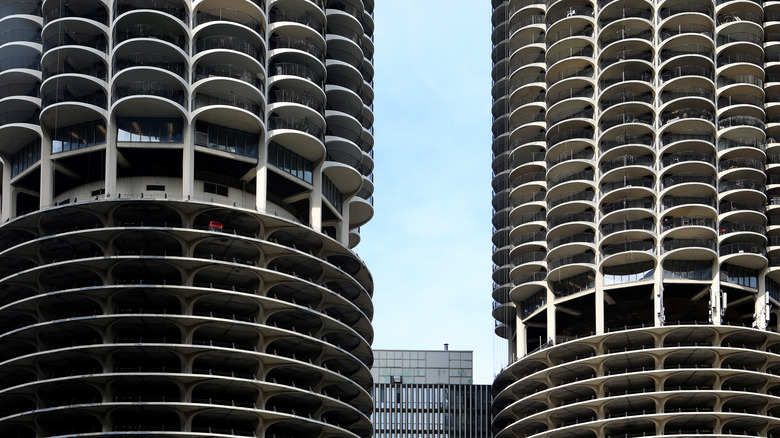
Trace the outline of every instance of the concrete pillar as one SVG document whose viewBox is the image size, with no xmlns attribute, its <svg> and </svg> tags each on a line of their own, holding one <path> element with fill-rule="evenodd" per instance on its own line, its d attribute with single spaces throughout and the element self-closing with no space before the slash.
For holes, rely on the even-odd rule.
<svg viewBox="0 0 780 438">
<path fill-rule="evenodd" d="M 605 304 L 604 281 L 603 274 L 597 270 L 595 277 L 595 292 L 594 296 L 595 302 L 595 330 L 596 334 L 603 334 L 605 331 Z"/>
<path fill-rule="evenodd" d="M 183 134 L 182 168 L 182 194 L 185 199 L 190 199 L 194 194 L 194 159 L 195 123 L 186 124 Z"/>
<path fill-rule="evenodd" d="M 3 224 L 15 216 L 15 195 L 14 190 L 11 186 L 10 182 L 11 178 L 11 161 L 9 157 L 3 156 L 0 159 L 2 159 L 2 200 L 1 198 L 2 206 L 0 211 Z"/>
<path fill-rule="evenodd" d="M 256 169 L 256 183 L 255 206 L 256 210 L 263 212 L 267 212 L 267 175 L 268 149 L 266 141 L 262 137 L 258 145 L 258 155 Z"/>
<path fill-rule="evenodd" d="M 117 145 L 116 120 L 115 116 L 112 116 L 107 127 L 106 140 L 107 140 L 106 147 L 105 181 L 105 191 L 107 196 L 115 197 L 118 193 L 117 182 L 117 166 L 118 156 Z"/>
<path fill-rule="evenodd" d="M 555 302 L 555 296 L 552 290 L 549 287 L 547 290 L 547 301 L 546 305 L 547 313 L 547 339 L 542 339 L 542 344 L 551 341 L 555 344 L 556 334 L 557 333 L 556 326 L 556 310 L 554 302 Z"/>
<path fill-rule="evenodd" d="M 39 205 L 41 209 L 51 206 L 54 202 L 54 164 L 51 158 L 51 140 L 48 133 L 44 132 L 41 140 L 40 179 L 39 201 Z M 9 162 L 11 161 L 9 157 Z"/>
<path fill-rule="evenodd" d="M 753 325 L 757 328 L 764 330 L 768 328 L 770 320 L 770 310 L 771 306 L 769 302 L 769 297 L 766 286 L 766 268 L 765 270 L 760 271 L 758 277 L 758 292 L 755 303 L 754 320 Z"/>
<path fill-rule="evenodd" d="M 716 259 L 713 263 L 713 279 L 711 288 L 710 301 L 712 324 L 717 326 L 722 325 L 723 318 L 727 307 L 726 297 L 723 296 L 720 286 L 720 274 L 719 263 Z"/>
<path fill-rule="evenodd" d="M 322 163 L 316 166 L 313 172 L 313 190 L 310 196 L 310 224 L 311 228 L 320 233 L 322 229 L 322 188 L 323 186 L 322 181 L 323 177 L 322 170 Z"/>
</svg>

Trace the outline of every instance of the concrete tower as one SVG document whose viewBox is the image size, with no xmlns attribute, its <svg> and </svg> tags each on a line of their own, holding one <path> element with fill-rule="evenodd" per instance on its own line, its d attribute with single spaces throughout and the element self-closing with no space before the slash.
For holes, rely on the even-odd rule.
<svg viewBox="0 0 780 438">
<path fill-rule="evenodd" d="M 0 4 L 0 157 L 2 161 L 2 224 L 0 228 L 0 437 L 111 436 L 129 432 L 168 437 L 370 437 L 373 278 L 353 250 L 360 240 L 359 228 L 373 216 L 373 0 L 16 0 Z"/>
<path fill-rule="evenodd" d="M 780 303 L 780 67 L 780 2 L 684 0 L 493 0 L 493 162 L 494 288 L 496 333 L 508 341 L 508 365 L 495 380 L 494 425 L 498 437 L 723 436 L 768 436 L 780 434 L 780 377 L 778 310 Z"/>
</svg>

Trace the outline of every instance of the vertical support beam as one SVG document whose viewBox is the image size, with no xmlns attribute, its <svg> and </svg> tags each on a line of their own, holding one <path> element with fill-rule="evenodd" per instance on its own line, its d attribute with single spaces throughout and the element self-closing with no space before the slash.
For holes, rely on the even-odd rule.
<svg viewBox="0 0 780 438">
<path fill-rule="evenodd" d="M 117 165 L 118 157 L 117 144 L 116 121 L 115 116 L 112 116 L 108 123 L 106 137 L 106 153 L 105 176 L 105 188 L 106 196 L 114 197 L 118 194 L 117 177 Z"/>
<path fill-rule="evenodd" d="M 258 147 L 258 160 L 256 168 L 256 182 L 255 205 L 256 210 L 265 213 L 267 209 L 267 144 L 264 138 L 260 140 Z"/>
<path fill-rule="evenodd" d="M 766 286 L 766 269 L 762 269 L 758 275 L 758 293 L 756 297 L 754 317 L 754 321 L 753 325 L 760 330 L 766 330 L 768 327 L 770 319 L 770 310 L 771 306 L 769 302 L 769 297 Z"/>
<path fill-rule="evenodd" d="M 659 264 L 656 268 L 654 275 L 653 302 L 654 309 L 653 312 L 654 316 L 653 323 L 654 327 L 659 327 L 664 325 L 665 321 L 665 312 L 663 304 L 663 267 Z"/>
<path fill-rule="evenodd" d="M 183 133 L 182 169 L 182 194 L 185 199 L 189 199 L 195 194 L 194 179 L 194 155 L 195 133 L 195 123 L 188 123 Z"/>
<path fill-rule="evenodd" d="M 510 341 L 510 351 L 508 352 L 510 364 L 519 358 L 525 356 L 527 353 L 527 330 L 519 315 L 516 318 L 516 343 L 513 345 Z"/>
<path fill-rule="evenodd" d="M 51 140 L 50 135 L 43 131 L 41 141 L 40 175 L 39 208 L 43 209 L 54 204 L 54 190 L 55 176 L 54 165 L 51 159 Z M 10 157 L 6 161 L 11 162 Z"/>
<path fill-rule="evenodd" d="M 319 163 L 313 170 L 313 189 L 310 196 L 310 224 L 311 228 L 318 232 L 322 232 L 322 177 L 323 179 L 322 168 L 323 164 Z"/>
<path fill-rule="evenodd" d="M 11 162 L 10 158 L 6 156 L 2 156 L 2 167 L 3 165 L 2 173 L 2 208 L 1 215 L 2 223 L 4 223 L 15 217 L 15 194 L 10 182 L 11 178 Z"/>
<path fill-rule="evenodd" d="M 713 278 L 710 296 L 710 304 L 712 324 L 718 326 L 722 325 L 723 319 L 727 306 L 726 297 L 723 296 L 720 285 L 720 272 L 718 259 L 713 262 Z"/>
<path fill-rule="evenodd" d="M 542 344 L 551 341 L 555 344 L 556 334 L 556 310 L 554 302 L 555 300 L 555 296 L 552 289 L 548 288 L 547 291 L 546 315 L 547 331 L 547 339 L 542 339 Z"/>
<path fill-rule="evenodd" d="M 604 281 L 603 275 L 598 269 L 595 275 L 595 292 L 594 296 L 595 302 L 595 328 L 596 334 L 603 334 L 605 331 L 605 304 Z"/>
</svg>

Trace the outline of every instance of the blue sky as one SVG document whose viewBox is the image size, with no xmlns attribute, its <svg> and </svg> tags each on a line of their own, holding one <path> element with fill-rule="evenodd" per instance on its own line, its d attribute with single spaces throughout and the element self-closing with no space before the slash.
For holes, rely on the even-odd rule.
<svg viewBox="0 0 780 438">
<path fill-rule="evenodd" d="M 376 0 L 375 63 L 375 217 L 361 229 L 362 243 L 355 249 L 371 270 L 375 283 L 374 349 L 441 349 L 446 341 L 452 350 L 474 350 L 475 383 L 491 383 L 500 356 L 498 340 L 493 334 L 491 279 L 491 77 L 490 2 L 471 0 Z"/>
</svg>

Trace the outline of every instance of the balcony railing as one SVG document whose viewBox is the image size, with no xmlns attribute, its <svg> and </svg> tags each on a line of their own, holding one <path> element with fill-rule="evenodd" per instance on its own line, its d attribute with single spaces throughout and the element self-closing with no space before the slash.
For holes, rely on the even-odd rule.
<svg viewBox="0 0 780 438">
<path fill-rule="evenodd" d="M 161 25 L 143 24 L 137 24 L 121 28 L 116 31 L 115 44 L 131 39 L 144 38 L 156 39 L 170 43 L 185 51 L 189 48 L 186 36 L 170 28 Z"/>
<path fill-rule="evenodd" d="M 716 178 L 712 175 L 704 173 L 691 172 L 669 175 L 662 179 L 662 187 L 665 189 L 680 184 L 697 183 L 706 184 L 715 187 L 716 185 Z"/>
<path fill-rule="evenodd" d="M 578 191 L 568 192 L 558 196 L 548 201 L 547 204 L 548 209 L 551 209 L 556 206 L 564 203 L 576 201 L 588 201 L 590 202 L 594 200 L 595 194 L 594 190 L 587 190 L 583 191 Z"/>
<path fill-rule="evenodd" d="M 593 222 L 596 215 L 592 212 L 579 212 L 577 213 L 569 213 L 559 216 L 553 218 L 548 221 L 549 228 L 553 228 L 560 225 L 567 223 L 574 222 Z"/>
<path fill-rule="evenodd" d="M 189 15 L 187 9 L 182 7 L 181 3 L 165 0 L 122 0 L 118 2 L 114 12 L 114 18 L 126 12 L 138 9 L 148 9 L 162 12 L 173 16 L 187 24 L 189 23 Z"/>
<path fill-rule="evenodd" d="M 137 81 L 127 84 L 117 86 L 112 96 L 112 102 L 116 102 L 120 99 L 130 96 L 144 95 L 161 97 L 173 101 L 186 108 L 186 94 L 180 89 L 175 88 L 162 84 L 143 81 Z"/>
<path fill-rule="evenodd" d="M 662 159 L 662 166 L 665 167 L 684 162 L 703 162 L 714 166 L 716 163 L 715 157 L 709 154 L 697 151 L 687 151 L 668 155 L 665 155 Z"/>
<path fill-rule="evenodd" d="M 646 209 L 651 210 L 655 208 L 655 203 L 652 199 L 642 198 L 640 199 L 636 199 L 628 200 L 626 199 L 603 204 L 601 208 L 602 215 L 606 215 L 615 211 L 626 209 Z"/>
<path fill-rule="evenodd" d="M 720 246 L 720 255 L 723 256 L 740 253 L 748 253 L 766 256 L 766 251 L 763 245 L 752 243 L 737 243 L 735 244 L 728 244 Z"/>
<path fill-rule="evenodd" d="M 265 61 L 265 55 L 263 50 L 247 41 L 245 38 L 227 35 L 216 35 L 200 38 L 195 42 L 193 52 L 196 54 L 208 50 L 213 50 L 217 49 L 230 50 L 242 53 L 256 59 L 263 65 Z"/>
<path fill-rule="evenodd" d="M 274 23 L 286 21 L 302 24 L 312 28 L 320 34 L 324 36 L 324 30 L 325 28 L 324 23 L 317 18 L 311 15 L 307 12 L 285 10 L 278 8 L 274 8 L 269 15 L 270 22 Z"/>
<path fill-rule="evenodd" d="M 324 141 L 323 129 L 307 118 L 303 117 L 290 117 L 272 116 L 269 120 L 269 130 L 284 129 L 296 130 L 307 133 L 323 141 Z"/>
<path fill-rule="evenodd" d="M 609 256 L 625 252 L 647 252 L 654 253 L 655 244 L 651 241 L 635 241 L 631 242 L 625 242 L 604 246 L 601 250 L 601 258 L 603 259 Z"/>
<path fill-rule="evenodd" d="M 663 241 L 662 252 L 666 252 L 683 248 L 703 248 L 715 251 L 717 250 L 715 241 L 711 239 L 671 239 Z"/>
<path fill-rule="evenodd" d="M 584 253 L 555 259 L 548 262 L 548 270 L 552 270 L 565 265 L 576 264 L 591 264 L 595 263 L 595 255 L 591 253 Z"/>
<path fill-rule="evenodd" d="M 621 231 L 632 230 L 655 231 L 655 222 L 647 219 L 641 219 L 643 220 L 625 221 L 603 225 L 601 229 L 601 236 L 604 237 Z"/>
<path fill-rule="evenodd" d="M 717 208 L 716 200 L 710 196 L 665 196 L 662 201 L 662 208 L 663 210 L 682 205 L 702 205 Z"/>
</svg>

